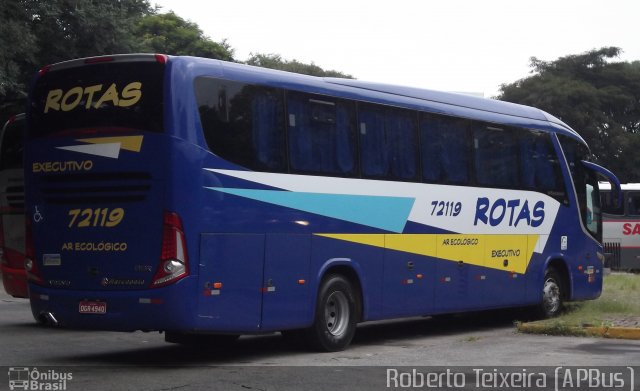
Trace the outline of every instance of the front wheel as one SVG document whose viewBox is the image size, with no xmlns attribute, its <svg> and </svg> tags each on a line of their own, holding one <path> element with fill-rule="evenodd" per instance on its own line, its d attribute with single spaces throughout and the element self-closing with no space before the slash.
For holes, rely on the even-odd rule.
<svg viewBox="0 0 640 391">
<path fill-rule="evenodd" d="M 319 290 L 314 323 L 307 331 L 307 339 L 314 348 L 324 351 L 339 351 L 345 349 L 350 343 L 355 333 L 358 315 L 357 310 L 357 298 L 351 283 L 341 275 L 330 275 L 324 279 Z"/>
<path fill-rule="evenodd" d="M 542 297 L 542 302 L 540 303 L 538 311 L 540 316 L 544 318 L 550 318 L 558 315 L 562 309 L 563 301 L 563 283 L 561 277 L 555 269 L 550 268 L 546 270 L 544 279 Z"/>
</svg>

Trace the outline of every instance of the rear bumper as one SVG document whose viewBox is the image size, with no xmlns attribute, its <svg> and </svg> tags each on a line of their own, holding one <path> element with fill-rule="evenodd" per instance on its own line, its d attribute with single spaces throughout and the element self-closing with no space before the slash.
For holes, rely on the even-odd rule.
<svg viewBox="0 0 640 391">
<path fill-rule="evenodd" d="M 10 295 L 14 297 L 27 298 L 29 297 L 28 285 L 27 284 L 26 271 L 22 268 L 18 269 L 9 267 L 5 265 L 1 265 L 2 278 L 5 291 Z"/>
<path fill-rule="evenodd" d="M 197 307 L 192 299 L 191 284 L 185 279 L 174 285 L 156 289 L 121 291 L 88 291 L 53 289 L 46 288 L 38 285 L 29 284 L 31 294 L 30 299 L 32 314 L 37 319 L 41 319 L 44 314 L 51 313 L 61 327 L 115 331 L 156 330 L 193 330 L 196 317 Z M 82 301 L 106 302 L 106 314 L 86 314 L 80 313 L 79 308 Z"/>
</svg>

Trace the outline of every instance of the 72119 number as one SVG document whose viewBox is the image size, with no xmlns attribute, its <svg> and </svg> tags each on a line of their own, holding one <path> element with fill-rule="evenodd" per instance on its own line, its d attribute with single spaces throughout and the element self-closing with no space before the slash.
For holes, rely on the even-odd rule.
<svg viewBox="0 0 640 391">
<path fill-rule="evenodd" d="M 85 209 L 75 209 L 69 210 L 68 214 L 71 218 L 71 219 L 68 225 L 71 228 L 75 226 L 79 228 L 92 227 L 116 227 L 122 220 L 125 213 L 123 208 L 116 208 L 112 209 L 106 208 L 98 208 L 94 209 L 89 208 Z"/>
<path fill-rule="evenodd" d="M 462 202 L 444 201 L 434 201 L 430 204 L 433 206 L 431 213 L 432 216 L 457 216 L 461 213 L 462 207 Z"/>
</svg>

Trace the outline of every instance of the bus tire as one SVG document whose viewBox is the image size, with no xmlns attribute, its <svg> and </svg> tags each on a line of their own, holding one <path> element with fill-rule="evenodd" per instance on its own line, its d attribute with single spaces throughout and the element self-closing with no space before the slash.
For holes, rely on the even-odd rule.
<svg viewBox="0 0 640 391">
<path fill-rule="evenodd" d="M 541 318 L 549 318 L 557 316 L 562 309 L 564 296 L 563 294 L 564 290 L 563 281 L 560 275 L 554 267 L 550 267 L 545 272 L 542 289 L 542 300 L 538 308 L 538 313 Z"/>
<path fill-rule="evenodd" d="M 333 274 L 323 279 L 318 295 L 315 313 L 314 324 L 308 329 L 306 334 L 307 340 L 311 347 L 321 351 L 331 352 L 343 350 L 348 346 L 354 337 L 358 316 L 357 311 L 359 307 L 353 286 L 344 276 Z"/>
</svg>

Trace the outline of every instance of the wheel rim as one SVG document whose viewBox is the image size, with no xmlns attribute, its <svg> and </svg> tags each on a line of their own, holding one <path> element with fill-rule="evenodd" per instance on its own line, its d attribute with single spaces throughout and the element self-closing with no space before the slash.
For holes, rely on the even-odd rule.
<svg viewBox="0 0 640 391">
<path fill-rule="evenodd" d="M 544 309 L 547 314 L 555 314 L 559 310 L 561 301 L 561 297 L 560 288 L 556 281 L 552 278 L 548 278 L 545 282 L 543 290 L 543 303 Z"/>
<path fill-rule="evenodd" d="M 343 292 L 337 291 L 330 294 L 325 303 L 324 313 L 325 315 L 325 323 L 327 331 L 334 336 L 339 336 L 345 333 L 348 326 L 348 320 L 350 316 L 350 311 L 347 297 Z"/>
</svg>

